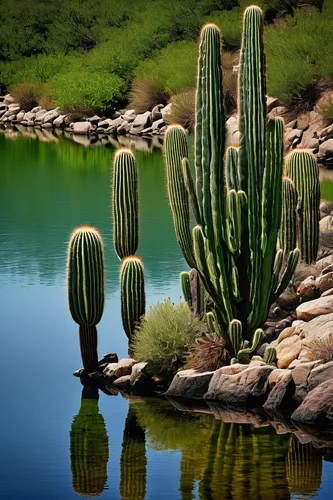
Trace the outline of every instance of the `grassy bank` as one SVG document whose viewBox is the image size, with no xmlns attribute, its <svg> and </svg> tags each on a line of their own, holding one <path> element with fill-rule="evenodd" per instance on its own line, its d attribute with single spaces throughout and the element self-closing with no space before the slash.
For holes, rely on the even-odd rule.
<svg viewBox="0 0 333 500">
<path fill-rule="evenodd" d="M 115 0 L 108 2 L 89 0 L 83 3 L 77 0 L 65 4 L 59 0 L 28 0 L 24 3 L 4 0 L 0 15 L 0 83 L 2 93 L 11 90 L 19 94 L 33 88 L 37 100 L 45 104 L 102 111 L 114 106 L 125 106 L 131 99 L 138 109 L 159 100 L 165 102 L 172 96 L 192 88 L 195 80 L 198 35 L 203 22 L 213 21 L 221 27 L 225 49 L 231 54 L 226 64 L 228 83 L 232 95 L 236 83 L 230 81 L 233 58 L 239 48 L 241 32 L 241 13 L 246 5 L 253 3 L 245 0 L 170 0 L 166 3 L 161 0 L 149 0 L 142 2 L 131 0 Z M 298 9 L 297 6 L 307 2 L 296 0 L 259 0 L 258 4 L 264 9 L 266 18 L 265 35 L 267 66 L 268 93 L 286 100 L 304 98 L 318 81 L 327 80 L 333 77 L 333 55 L 329 42 L 333 34 L 333 3 L 329 0 L 306 0 L 315 7 Z"/>
</svg>

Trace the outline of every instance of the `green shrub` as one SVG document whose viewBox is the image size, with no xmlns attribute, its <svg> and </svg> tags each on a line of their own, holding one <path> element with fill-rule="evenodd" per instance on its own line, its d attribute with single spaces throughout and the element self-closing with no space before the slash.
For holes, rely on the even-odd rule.
<svg viewBox="0 0 333 500">
<path fill-rule="evenodd" d="M 206 328 L 205 324 L 195 317 L 188 307 L 186 303 L 181 302 L 175 305 L 169 299 L 162 303 L 158 303 L 150 308 L 148 314 L 144 317 L 140 326 L 136 331 L 134 341 L 132 345 L 134 356 L 137 361 L 148 361 L 153 371 L 158 374 L 165 376 L 173 376 L 175 372 L 185 364 L 189 351 L 195 340 L 205 332 Z"/>
<path fill-rule="evenodd" d="M 93 109 L 97 111 L 106 109 L 112 106 L 118 106 L 122 103 L 126 89 L 126 85 L 122 79 L 115 75 L 99 72 L 90 72 L 85 69 L 80 71 L 71 71 L 67 73 L 62 73 L 56 76 L 52 80 L 54 91 L 53 95 L 57 105 L 61 107 L 68 106 L 81 106 L 89 109 Z"/>
<path fill-rule="evenodd" d="M 237 7 L 229 11 L 217 11 L 210 13 L 205 20 L 205 22 L 211 22 L 216 24 L 220 28 L 222 35 L 224 47 L 229 50 L 239 48 L 241 44 L 242 28 L 242 15 L 243 9 Z"/>
</svg>

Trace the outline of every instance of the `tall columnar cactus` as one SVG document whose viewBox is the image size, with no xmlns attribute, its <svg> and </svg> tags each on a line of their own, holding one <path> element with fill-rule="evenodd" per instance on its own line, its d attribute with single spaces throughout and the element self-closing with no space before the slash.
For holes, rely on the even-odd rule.
<svg viewBox="0 0 333 500">
<path fill-rule="evenodd" d="M 319 215 L 320 195 L 319 170 L 313 154 L 309 150 L 301 149 L 295 149 L 286 157 L 285 166 L 286 173 L 294 183 L 298 196 L 298 212 L 300 223 L 299 239 L 298 243 L 301 253 L 301 257 L 306 263 L 310 263 L 316 260 L 319 242 Z"/>
<path fill-rule="evenodd" d="M 94 388 L 84 387 L 82 395 L 81 407 L 79 413 L 74 417 L 70 432 L 70 463 L 72 475 L 72 481 L 73 489 L 76 493 L 85 497 L 97 497 L 102 493 L 105 487 L 107 479 L 107 465 L 109 453 L 108 438 L 103 416 L 99 413 L 98 406 L 98 389 Z"/>
<path fill-rule="evenodd" d="M 123 326 L 126 334 L 131 341 L 131 339 L 135 328 L 139 323 L 141 318 L 145 313 L 145 294 L 144 271 L 143 265 L 141 259 L 136 256 L 131 256 L 124 259 L 120 270 L 121 288 L 121 307 Z"/>
<path fill-rule="evenodd" d="M 230 337 L 229 323 L 236 319 L 241 323 L 242 339 L 237 345 L 251 354 L 263 337 L 261 331 L 255 334 L 257 328 L 263 325 L 267 317 L 270 306 L 288 284 L 297 264 L 299 251 L 292 248 L 282 275 L 283 251 L 277 251 L 277 241 L 281 218 L 281 199 L 283 160 L 283 122 L 278 118 L 266 123 L 265 70 L 263 47 L 263 16 L 259 7 L 251 6 L 245 10 L 240 65 L 239 88 L 239 112 L 240 148 L 226 148 L 226 132 L 223 100 L 220 32 L 215 25 L 209 24 L 202 29 L 199 53 L 196 104 L 195 147 L 195 179 L 192 178 L 185 145 L 186 133 L 180 126 L 169 126 L 165 140 L 165 158 L 168 177 L 168 190 L 178 241 L 188 264 L 197 270 L 214 306 L 215 323 L 232 351 L 235 338 Z M 188 218 L 188 205 L 190 199 L 197 225 L 192 231 L 192 240 Z"/>
<path fill-rule="evenodd" d="M 283 250 L 285 258 L 296 246 L 297 244 L 297 219 L 296 215 L 297 205 L 297 192 L 293 182 L 285 176 L 282 181 L 282 208 L 281 225 L 279 235 L 279 246 Z"/>
<path fill-rule="evenodd" d="M 84 369 L 89 373 L 93 371 L 97 370 L 98 364 L 98 358 L 97 347 L 98 343 L 97 328 L 94 326 L 80 325 L 79 330 L 79 335 L 81 355 Z"/>
<path fill-rule="evenodd" d="M 138 185 L 136 161 L 132 152 L 128 149 L 120 149 L 116 154 L 114 160 L 113 181 L 112 185 L 113 189 L 112 203 L 113 211 L 113 236 L 115 249 L 120 259 L 133 255 L 137 252 L 139 235 L 138 230 L 139 225 L 138 218 Z"/>
<path fill-rule="evenodd" d="M 102 317 L 104 306 L 104 260 L 102 239 L 98 230 L 90 226 L 80 226 L 73 231 L 70 237 L 68 248 L 67 273 L 68 297 L 69 307 L 73 320 L 80 325 L 93 326 L 97 325 Z"/>
</svg>

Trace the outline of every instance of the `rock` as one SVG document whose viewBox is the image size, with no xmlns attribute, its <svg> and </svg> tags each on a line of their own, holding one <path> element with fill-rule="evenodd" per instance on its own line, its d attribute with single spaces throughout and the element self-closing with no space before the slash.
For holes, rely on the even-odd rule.
<svg viewBox="0 0 333 500">
<path fill-rule="evenodd" d="M 37 114 L 31 111 L 30 111 L 26 113 L 25 114 L 25 119 L 29 121 L 34 119 L 36 115 Z"/>
<path fill-rule="evenodd" d="M 297 318 L 305 321 L 309 321 L 319 316 L 328 314 L 333 313 L 333 296 L 328 296 L 326 297 L 321 297 L 317 299 L 306 302 L 297 307 L 296 312 Z"/>
<path fill-rule="evenodd" d="M 126 110 L 125 115 L 124 113 L 123 118 L 126 122 L 131 123 L 135 120 L 136 116 L 137 116 L 134 110 L 135 109 L 128 109 L 130 110 Z"/>
<path fill-rule="evenodd" d="M 321 364 L 313 369 L 308 379 L 308 391 L 311 391 L 319 385 L 328 380 L 331 380 L 333 386 L 333 361 L 323 364 Z"/>
<path fill-rule="evenodd" d="M 309 301 L 319 297 L 320 294 L 318 289 L 317 286 L 316 280 L 314 276 L 308 276 L 299 286 L 297 289 L 297 295 L 301 298 L 303 302 L 305 301 Z"/>
<path fill-rule="evenodd" d="M 113 120 L 111 119 L 106 119 L 99 122 L 97 126 L 99 127 L 97 128 L 107 128 L 111 126 L 119 127 L 122 123 L 123 122 L 123 118 L 119 117 Z"/>
<path fill-rule="evenodd" d="M 332 289 L 333 287 L 333 273 L 332 271 L 327 273 L 322 273 L 322 277 L 321 275 L 317 280 L 317 287 L 319 290 L 320 294 L 322 294 L 328 290 Z"/>
<path fill-rule="evenodd" d="M 312 149 L 317 151 L 319 148 L 319 140 L 316 138 L 312 138 L 308 140 L 307 144 L 306 144 L 303 146 L 309 149 Z"/>
<path fill-rule="evenodd" d="M 9 105 L 15 102 L 15 101 L 14 97 L 10 94 L 6 94 L 4 97 L 3 103 L 7 105 Z"/>
<path fill-rule="evenodd" d="M 121 125 L 117 128 L 117 133 L 118 135 L 122 135 L 126 134 L 130 131 L 131 127 L 131 125 L 128 121 L 124 120 Z"/>
<path fill-rule="evenodd" d="M 296 128 L 297 122 L 297 120 L 293 120 L 291 121 L 286 124 L 286 128 L 288 129 L 292 129 Z"/>
<path fill-rule="evenodd" d="M 25 112 L 24 111 L 20 111 L 17 115 L 16 119 L 17 119 L 18 122 L 22 122 L 22 120 L 23 120 L 25 116 Z"/>
<path fill-rule="evenodd" d="M 292 327 L 285 328 L 279 335 L 278 340 L 278 344 L 284 340 L 284 339 L 292 336 L 293 335 L 294 335 L 296 328 L 295 326 L 290 326 Z"/>
<path fill-rule="evenodd" d="M 42 123 L 52 123 L 59 115 L 58 111 L 54 109 L 55 110 L 48 111 L 44 116 L 42 121 L 44 122 Z"/>
<path fill-rule="evenodd" d="M 38 106 L 34 107 L 31 111 L 31 113 L 37 114 L 38 112 L 42 110 L 45 111 L 47 111 L 43 109 L 42 106 Z"/>
<path fill-rule="evenodd" d="M 118 390 L 121 391 L 129 392 L 130 388 L 130 375 L 125 375 L 118 378 L 114 381 L 113 380 L 112 387 L 113 387 Z"/>
<path fill-rule="evenodd" d="M 277 368 L 287 368 L 292 361 L 297 358 L 301 350 L 302 345 L 298 335 L 293 335 L 293 336 L 286 338 L 279 343 L 276 347 L 277 359 Z"/>
<path fill-rule="evenodd" d="M 121 377 L 125 375 L 130 375 L 132 370 L 132 368 L 136 363 L 137 362 L 133 359 L 129 358 L 121 358 L 118 362 L 116 367 L 114 371 L 114 375 L 116 378 Z"/>
<path fill-rule="evenodd" d="M 154 121 L 152 125 L 152 130 L 158 130 L 164 126 L 165 124 L 164 120 L 163 119 L 162 117 L 161 119 Z"/>
<path fill-rule="evenodd" d="M 333 124 L 332 124 L 322 129 L 322 130 L 319 136 L 321 138 L 325 137 L 327 138 L 331 138 L 329 137 L 333 136 Z"/>
<path fill-rule="evenodd" d="M 180 371 L 175 375 L 168 389 L 165 394 L 165 396 L 169 397 L 189 399 L 200 399 L 204 396 L 208 389 L 209 384 L 214 373 L 213 371 L 200 373 L 193 369 L 189 369 Z"/>
<path fill-rule="evenodd" d="M 322 218 L 319 223 L 319 248 L 326 253 L 333 253 L 333 217 L 330 215 L 326 215 L 328 216 Z"/>
<path fill-rule="evenodd" d="M 65 127 L 65 121 L 66 115 L 59 115 L 58 117 L 54 119 L 53 124 L 56 127 L 61 128 Z"/>
<path fill-rule="evenodd" d="M 333 384 L 331 379 L 324 382 L 308 393 L 301 405 L 295 410 L 291 417 L 292 419 L 299 423 L 306 425 L 314 425 L 322 427 L 333 423 Z"/>
<path fill-rule="evenodd" d="M 101 119 L 98 115 L 94 115 L 94 116 L 87 118 L 87 122 L 88 121 L 93 124 L 96 125 L 101 121 Z"/>
<path fill-rule="evenodd" d="M 152 120 L 153 122 L 162 118 L 163 118 L 161 111 L 162 109 L 163 111 L 164 105 L 162 104 L 157 104 L 152 110 Z"/>
<path fill-rule="evenodd" d="M 115 371 L 117 367 L 118 363 L 114 363 L 112 362 L 107 365 L 107 366 L 103 371 L 103 375 L 106 377 L 111 378 L 115 376 Z"/>
<path fill-rule="evenodd" d="M 275 410 L 282 406 L 285 406 L 288 401 L 290 401 L 295 390 L 295 386 L 294 382 L 292 378 L 292 374 L 291 370 L 280 369 L 276 369 L 271 372 L 268 378 L 268 382 L 269 394 L 267 399 L 263 407 L 266 410 Z"/>
<path fill-rule="evenodd" d="M 309 113 L 305 113 L 300 115 L 297 117 L 297 128 L 304 131 L 305 130 L 309 128 L 310 120 L 310 115 Z"/>
<path fill-rule="evenodd" d="M 160 110 L 163 118 L 164 120 L 167 114 L 171 112 L 172 105 L 170 104 L 172 103 L 170 103 L 165 106 L 165 107 Z"/>
<path fill-rule="evenodd" d="M 84 368 L 80 368 L 82 369 L 79 369 L 73 372 L 73 375 L 76 377 L 80 377 L 80 378 L 84 376 L 86 374 Z"/>
<path fill-rule="evenodd" d="M 266 365 L 250 366 L 236 374 L 230 375 L 221 372 L 221 369 L 216 370 L 210 382 L 207 393 L 205 394 L 204 399 L 209 400 L 217 400 L 222 403 L 230 405 L 251 406 L 262 402 L 266 398 L 269 374 L 275 369 L 272 366 Z"/>
<path fill-rule="evenodd" d="M 311 361 L 313 362 L 302 363 L 297 366 L 291 370 L 293 380 L 295 384 L 295 391 L 294 398 L 296 402 L 300 403 L 305 397 L 308 391 L 308 378 L 310 373 L 312 369 L 320 363 L 319 361 Z"/>
<path fill-rule="evenodd" d="M 278 98 L 267 96 L 266 97 L 267 113 L 271 111 L 274 108 L 281 106 L 281 102 Z"/>
<path fill-rule="evenodd" d="M 285 141 L 286 147 L 289 147 L 294 141 L 295 139 L 299 140 L 296 142 L 300 142 L 302 135 L 302 130 L 298 129 L 293 129 L 288 132 L 288 129 L 287 129 L 285 137 Z"/>
<path fill-rule="evenodd" d="M 52 123 L 48 123 L 49 122 L 45 123 L 42 123 L 41 127 L 44 129 L 48 129 L 52 128 Z"/>
<path fill-rule="evenodd" d="M 10 113 L 12 114 L 16 114 L 20 112 L 21 110 L 21 108 L 19 104 L 15 103 L 8 105 L 8 111 L 12 112 Z"/>
<path fill-rule="evenodd" d="M 102 133 L 109 134 L 116 134 L 117 132 L 117 127 L 113 125 L 105 129 L 103 129 L 97 128 L 97 132 L 102 131 Z"/>
<path fill-rule="evenodd" d="M 333 139 L 330 139 L 320 144 L 319 148 L 318 157 L 319 158 L 324 161 L 328 158 L 331 158 L 333 154 Z"/>
<path fill-rule="evenodd" d="M 147 111 L 146 113 L 140 114 L 137 115 L 131 126 L 130 133 L 135 135 L 140 134 L 142 130 L 143 130 L 152 124 L 151 113 L 152 112 Z"/>
<path fill-rule="evenodd" d="M 322 293 L 322 297 L 333 295 L 333 288 L 329 289 Z"/>
<path fill-rule="evenodd" d="M 278 107 L 274 107 L 267 115 L 267 120 L 269 120 L 276 117 L 282 117 L 284 116 L 286 112 L 286 108 L 283 106 L 276 106 Z"/>
<path fill-rule="evenodd" d="M 132 386 L 133 384 L 137 378 L 141 375 L 142 371 L 147 365 L 149 363 L 145 362 L 140 362 L 133 365 L 131 374 L 130 378 L 131 384 Z"/>
<path fill-rule="evenodd" d="M 147 128 L 143 130 L 142 129 L 141 135 L 145 136 L 150 135 L 153 133 L 153 127 L 149 127 Z"/>
<path fill-rule="evenodd" d="M 76 134 L 89 134 L 93 129 L 94 131 L 94 126 L 89 122 L 75 122 L 73 126 L 73 132 Z"/>
<path fill-rule="evenodd" d="M 325 338 L 333 333 L 333 313 L 332 313 L 317 317 L 308 322 L 305 322 L 301 325 L 297 327 L 297 330 L 300 338 L 309 340 L 316 339 Z"/>
<path fill-rule="evenodd" d="M 302 325 L 307 323 L 301 320 L 295 320 L 292 322 L 292 326 L 295 327 L 301 326 Z"/>
<path fill-rule="evenodd" d="M 116 353 L 106 353 L 108 354 L 104 354 L 103 357 L 98 363 L 99 367 L 101 364 L 108 363 L 117 363 L 118 361 L 118 357 Z"/>
</svg>

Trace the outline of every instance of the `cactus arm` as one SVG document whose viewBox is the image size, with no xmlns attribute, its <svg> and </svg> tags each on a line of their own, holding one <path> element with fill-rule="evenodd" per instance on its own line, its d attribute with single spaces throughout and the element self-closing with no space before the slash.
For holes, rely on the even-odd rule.
<svg viewBox="0 0 333 500">
<path fill-rule="evenodd" d="M 286 259 L 290 251 L 297 247 L 297 193 L 293 182 L 288 178 L 282 178 L 282 207 L 281 224 L 279 234 L 279 245 L 282 250 Z"/>
<path fill-rule="evenodd" d="M 135 256 L 129 256 L 123 260 L 120 271 L 121 293 L 121 308 L 124 331 L 130 340 L 132 339 L 135 328 L 139 323 L 141 318 L 145 313 L 145 294 L 144 271 L 142 262 L 140 258 Z"/>
<path fill-rule="evenodd" d="M 190 282 L 189 273 L 187 272 L 183 272 L 181 273 L 180 274 L 180 283 L 183 295 L 185 300 L 188 304 L 191 309 L 191 301 Z"/>
<path fill-rule="evenodd" d="M 128 149 L 121 149 L 115 154 L 114 163 L 112 189 L 113 233 L 114 247 L 119 258 L 122 259 L 129 255 L 133 255 L 137 252 L 139 237 L 138 198 L 138 185 L 136 161 L 132 152 Z"/>
<path fill-rule="evenodd" d="M 182 168 L 185 185 L 187 191 L 190 198 L 192 208 L 195 219 L 198 225 L 202 225 L 201 216 L 194 184 L 189 162 L 187 158 L 183 158 L 182 163 Z"/>
<path fill-rule="evenodd" d="M 164 149 L 167 177 L 167 183 L 169 200 L 172 212 L 177 241 L 188 264 L 192 268 L 196 267 L 195 259 L 193 253 L 193 245 L 190 227 L 190 219 L 188 193 L 185 187 L 181 163 L 183 158 L 188 156 L 186 137 L 185 131 L 181 126 L 175 125 L 168 128 L 165 136 Z"/>
<path fill-rule="evenodd" d="M 226 151 L 226 157 L 225 161 L 226 165 L 226 185 L 228 190 L 233 190 L 237 191 L 241 190 L 240 183 L 240 179 L 238 167 L 238 149 L 234 147 L 228 147 Z"/>
<path fill-rule="evenodd" d="M 238 354 L 242 340 L 242 326 L 241 322 L 235 319 L 229 323 L 228 333 L 230 341 L 234 351 L 235 357 Z"/>
<path fill-rule="evenodd" d="M 270 302 L 273 303 L 279 295 L 281 295 L 288 285 L 291 280 L 294 273 L 300 257 L 300 250 L 296 248 L 289 253 L 286 266 L 284 272 L 278 285 L 276 289 L 271 298 Z"/>
</svg>

